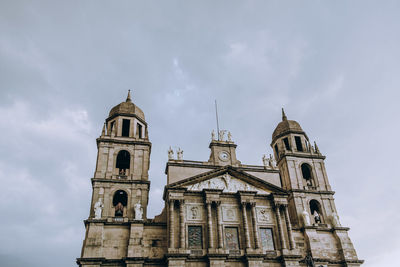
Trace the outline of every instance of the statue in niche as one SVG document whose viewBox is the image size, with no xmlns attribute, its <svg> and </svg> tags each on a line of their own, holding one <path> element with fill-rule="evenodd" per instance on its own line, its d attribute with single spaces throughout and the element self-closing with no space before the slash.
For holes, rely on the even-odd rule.
<svg viewBox="0 0 400 267">
<path fill-rule="evenodd" d="M 310 226 L 311 224 L 310 217 L 307 211 L 305 210 L 304 209 L 302 213 L 303 221 L 305 226 Z"/>
<path fill-rule="evenodd" d="M 213 129 L 211 135 L 212 141 L 216 140 L 216 137 L 215 132 Z"/>
<path fill-rule="evenodd" d="M 174 153 L 170 145 L 168 152 L 168 158 L 169 160 L 173 160 L 174 156 Z"/>
<path fill-rule="evenodd" d="M 101 219 L 102 215 L 102 209 L 104 206 L 102 202 L 102 198 L 98 198 L 100 199 L 95 203 L 94 207 L 95 215 L 95 219 Z"/>
<path fill-rule="evenodd" d="M 226 130 L 220 130 L 218 134 L 219 134 L 219 141 L 223 141 Z"/>
<path fill-rule="evenodd" d="M 179 160 L 183 160 L 183 150 L 180 149 L 182 148 L 178 148 L 177 153 L 177 159 Z"/>
<path fill-rule="evenodd" d="M 232 136 L 231 132 L 228 131 L 227 138 L 228 138 L 228 142 L 232 142 Z"/>
<path fill-rule="evenodd" d="M 140 202 L 139 202 L 134 205 L 135 215 L 135 220 L 142 220 L 143 218 L 143 208 L 141 206 Z"/>
<path fill-rule="evenodd" d="M 191 210 L 191 219 L 196 220 L 194 219 L 198 219 L 199 213 L 199 211 L 198 207 L 193 207 L 189 210 Z"/>
<path fill-rule="evenodd" d="M 335 213 L 332 213 L 332 225 L 335 227 L 341 227 L 341 225 L 339 219 L 339 215 L 338 217 L 337 213 L 333 212 Z"/>
<path fill-rule="evenodd" d="M 315 210 L 313 214 L 315 222 L 316 223 L 321 223 L 321 219 L 320 216 L 316 210 Z"/>
<path fill-rule="evenodd" d="M 123 211 L 124 207 L 121 202 L 118 202 L 116 206 L 115 207 L 115 216 L 123 216 Z"/>
</svg>

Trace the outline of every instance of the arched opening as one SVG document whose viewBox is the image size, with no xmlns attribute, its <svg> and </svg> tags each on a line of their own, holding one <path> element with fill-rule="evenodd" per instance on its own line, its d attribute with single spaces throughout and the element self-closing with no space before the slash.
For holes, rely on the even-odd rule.
<svg viewBox="0 0 400 267">
<path fill-rule="evenodd" d="M 309 186 L 313 186 L 312 171 L 312 169 L 310 165 L 305 163 L 301 165 L 301 170 L 303 178 L 306 182 L 306 185 Z"/>
<path fill-rule="evenodd" d="M 122 150 L 118 153 L 116 163 L 116 167 L 120 176 L 124 176 L 127 175 L 127 169 L 131 168 L 130 167 L 130 156 L 129 152 L 125 150 Z"/>
<path fill-rule="evenodd" d="M 322 223 L 322 214 L 321 207 L 320 203 L 316 200 L 311 200 L 310 203 L 310 208 L 311 214 L 314 219 L 314 222 L 318 224 L 318 223 Z"/>
<path fill-rule="evenodd" d="M 128 197 L 126 192 L 122 190 L 119 190 L 115 192 L 113 198 L 113 205 L 115 209 L 115 215 L 116 217 L 120 217 L 124 215 L 123 214 L 124 207 L 127 207 Z"/>
</svg>

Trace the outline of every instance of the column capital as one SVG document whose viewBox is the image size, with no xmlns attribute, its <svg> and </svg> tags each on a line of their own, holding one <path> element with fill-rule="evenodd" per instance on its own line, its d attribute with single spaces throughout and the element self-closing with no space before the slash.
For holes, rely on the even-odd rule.
<svg viewBox="0 0 400 267">
<path fill-rule="evenodd" d="M 246 207 L 248 203 L 247 201 L 241 201 L 241 203 L 242 207 Z"/>
<path fill-rule="evenodd" d="M 252 208 L 256 206 L 256 202 L 254 201 L 250 201 L 249 203 Z"/>
<path fill-rule="evenodd" d="M 219 199 L 218 201 L 214 201 L 217 207 L 220 206 L 221 202 Z"/>
<path fill-rule="evenodd" d="M 180 199 L 178 200 L 180 205 L 182 205 L 186 202 L 185 201 L 184 199 Z"/>
<path fill-rule="evenodd" d="M 208 199 L 204 202 L 208 205 L 210 205 L 215 201 L 211 200 L 208 200 Z"/>
</svg>

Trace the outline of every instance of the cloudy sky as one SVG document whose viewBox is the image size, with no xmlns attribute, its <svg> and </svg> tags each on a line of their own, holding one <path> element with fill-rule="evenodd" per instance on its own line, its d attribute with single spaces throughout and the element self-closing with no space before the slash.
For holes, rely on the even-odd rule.
<svg viewBox="0 0 400 267">
<path fill-rule="evenodd" d="M 4 267 L 29 266 L 75 266 L 75 258 L 79 257 L 84 233 L 83 219 L 88 217 L 91 194 L 90 179 L 93 175 L 97 150 L 95 140 L 110 109 L 125 99 L 128 88 L 133 90 L 132 100 L 145 112 L 152 147 L 150 176 L 151 184 L 149 214 L 151 218 L 162 210 L 162 191 L 166 181 L 164 173 L 168 146 L 183 148 L 185 159 L 208 160 L 210 133 L 215 126 L 214 99 L 218 101 L 221 127 L 232 132 L 239 160 L 247 164 L 261 164 L 261 155 L 270 153 L 271 134 L 281 117 L 279 108 L 284 107 L 289 118 L 297 120 L 312 140 L 316 140 L 322 153 L 327 154 L 326 165 L 342 224 L 351 227 L 350 235 L 360 258 L 366 260 L 365 267 L 393 266 L 392 260 L 400 251 L 399 173 L 400 57 L 400 1 L 392 1 L 94 1 L 32 1 L 0 0 L 0 189 L 0 265 Z"/>
</svg>

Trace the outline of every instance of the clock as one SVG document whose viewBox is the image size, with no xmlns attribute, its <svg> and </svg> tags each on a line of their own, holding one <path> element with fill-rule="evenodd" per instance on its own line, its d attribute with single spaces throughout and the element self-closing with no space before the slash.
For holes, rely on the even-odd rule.
<svg viewBox="0 0 400 267">
<path fill-rule="evenodd" d="M 223 151 L 219 153 L 219 159 L 223 161 L 228 161 L 230 157 L 229 153 L 225 151 Z"/>
</svg>

